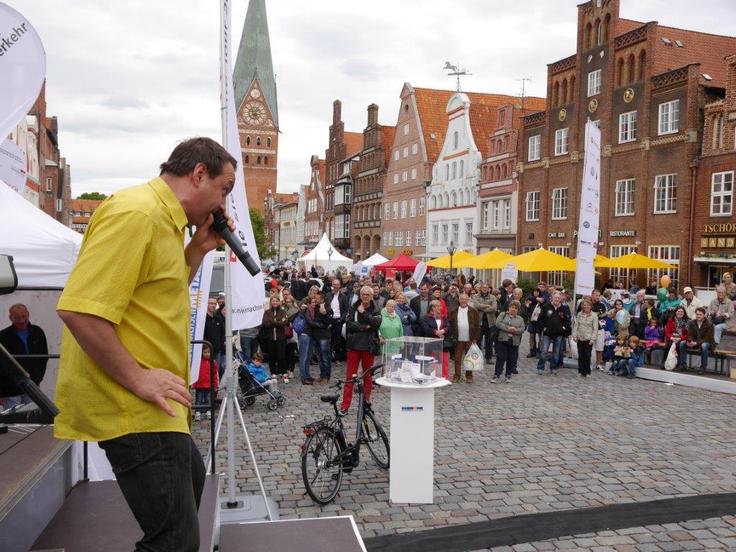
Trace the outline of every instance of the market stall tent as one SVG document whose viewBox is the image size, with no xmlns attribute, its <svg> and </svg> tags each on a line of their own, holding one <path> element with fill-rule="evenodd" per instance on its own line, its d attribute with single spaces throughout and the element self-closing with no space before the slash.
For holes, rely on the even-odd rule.
<svg viewBox="0 0 736 552">
<path fill-rule="evenodd" d="M 396 272 L 399 271 L 413 271 L 418 263 L 419 261 L 403 254 L 399 254 L 390 260 L 376 266 L 375 269 L 379 271 L 392 270 Z"/>
<path fill-rule="evenodd" d="M 19 287 L 32 288 L 63 288 L 76 261 L 82 241 L 82 235 L 65 226 L 32 204 L 0 180 L 0 253 L 13 256 L 14 265 L 17 273 Z"/>
<path fill-rule="evenodd" d="M 297 264 L 308 271 L 313 266 L 329 271 L 333 271 L 341 267 L 348 269 L 353 265 L 353 260 L 341 254 L 331 243 L 325 232 L 318 243 L 314 248 L 297 260 Z M 328 254 L 331 249 L 333 254 Z"/>
</svg>

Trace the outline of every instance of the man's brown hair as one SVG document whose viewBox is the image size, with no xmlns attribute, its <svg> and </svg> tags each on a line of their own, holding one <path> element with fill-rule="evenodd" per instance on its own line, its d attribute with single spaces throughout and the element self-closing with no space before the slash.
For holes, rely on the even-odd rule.
<svg viewBox="0 0 736 552">
<path fill-rule="evenodd" d="M 222 174 L 226 162 L 232 164 L 233 168 L 237 168 L 237 162 L 218 142 L 206 137 L 196 137 L 181 142 L 173 150 L 168 160 L 160 165 L 161 174 L 168 173 L 177 176 L 185 176 L 191 173 L 198 163 L 203 163 L 210 177 L 214 178 Z"/>
</svg>

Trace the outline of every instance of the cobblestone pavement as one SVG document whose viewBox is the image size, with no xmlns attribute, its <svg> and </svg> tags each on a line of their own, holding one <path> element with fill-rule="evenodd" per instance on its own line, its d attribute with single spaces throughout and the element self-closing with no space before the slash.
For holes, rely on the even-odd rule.
<svg viewBox="0 0 736 552">
<path fill-rule="evenodd" d="M 690 521 L 674 524 L 654 525 L 570 536 L 558 539 L 519 544 L 509 547 L 497 547 L 473 552 L 528 552 L 562 550 L 574 551 L 579 550 L 602 552 L 622 552 L 626 551 L 649 552 L 658 552 L 696 550 L 736 550 L 736 516 Z"/>
<path fill-rule="evenodd" d="M 296 380 L 281 386 L 288 403 L 276 412 L 268 412 L 262 397 L 243 412 L 267 492 L 276 501 L 282 518 L 353 515 L 364 538 L 480 521 L 521 514 L 572 509 L 710 493 L 736 492 L 736 440 L 732 429 L 736 415 L 736 396 L 647 381 L 612 377 L 598 371 L 589 379 L 578 378 L 576 370 L 564 369 L 554 376 L 537 374 L 531 359 L 521 358 L 518 376 L 510 383 L 490 384 L 491 369 L 476 374 L 474 384 L 459 383 L 436 391 L 435 456 L 435 501 L 429 505 L 397 505 L 388 501 L 388 472 L 379 469 L 366 452 L 362 465 L 344 478 L 341 491 L 333 504 L 320 508 L 306 495 L 301 478 L 299 448 L 304 440 L 301 425 L 329 414 L 329 405 L 319 402 L 319 394 L 328 392 L 325 386 L 303 386 Z M 735 550 L 734 518 L 723 518 L 713 530 L 688 529 L 688 524 L 629 534 L 625 531 L 535 543 L 543 548 L 513 548 L 525 550 L 572 547 L 607 550 L 655 544 L 663 550 L 673 550 L 660 541 L 636 541 L 636 535 L 689 534 L 682 542 L 721 543 Z M 240 492 L 259 493 L 242 435 L 237 439 L 236 476 Z M 389 390 L 376 388 L 373 397 L 374 410 L 389 430 Z M 208 447 L 209 424 L 195 422 L 195 438 L 204 451 Z M 224 472 L 224 426 L 219 445 L 218 471 Z M 333 376 L 344 376 L 344 365 L 333 367 Z M 623 540 L 620 548 L 610 538 Z"/>
</svg>

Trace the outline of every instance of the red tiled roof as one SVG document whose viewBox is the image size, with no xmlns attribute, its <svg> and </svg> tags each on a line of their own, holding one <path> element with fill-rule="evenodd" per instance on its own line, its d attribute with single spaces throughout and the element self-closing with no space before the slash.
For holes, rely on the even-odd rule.
<svg viewBox="0 0 736 552">
<path fill-rule="evenodd" d="M 428 161 L 433 164 L 437 159 L 443 144 L 448 122 L 446 110 L 447 104 L 454 91 L 419 88 L 414 88 L 418 110 L 427 151 Z M 489 149 L 490 135 L 497 127 L 497 111 L 499 107 L 505 104 L 520 106 L 520 99 L 516 96 L 492 94 L 465 92 L 470 102 L 470 123 L 476 145 L 484 156 Z M 545 100 L 541 98 L 525 98 L 525 107 L 528 111 L 544 107 Z"/>
<path fill-rule="evenodd" d="M 396 128 L 393 126 L 385 126 L 381 125 L 381 145 L 383 146 L 385 155 L 385 163 L 387 168 L 390 161 L 392 149 Z"/>
<path fill-rule="evenodd" d="M 280 203 L 284 205 L 292 203 L 298 203 L 299 194 L 295 192 L 293 193 L 275 193 L 275 200 Z"/>
<path fill-rule="evenodd" d="M 82 216 L 76 215 L 72 217 L 72 222 L 76 224 L 88 224 L 90 220 L 91 217 L 87 216 Z"/>
<path fill-rule="evenodd" d="M 727 66 L 723 56 L 736 52 L 736 37 L 712 34 L 658 25 L 655 46 L 653 74 L 660 74 L 693 63 L 700 63 L 700 72 L 711 76 L 713 81 L 700 80 L 704 84 L 726 88 Z M 668 38 L 673 45 L 666 45 L 661 38 Z M 682 43 L 683 47 L 676 46 L 676 39 Z"/>
<path fill-rule="evenodd" d="M 102 203 L 102 200 L 75 199 L 74 199 L 72 201 L 71 210 L 75 211 L 88 212 L 94 212 L 97 207 Z"/>
<path fill-rule="evenodd" d="M 351 157 L 363 150 L 363 134 L 356 132 L 344 132 L 344 140 L 346 147 L 346 153 L 345 158 Z"/>
</svg>

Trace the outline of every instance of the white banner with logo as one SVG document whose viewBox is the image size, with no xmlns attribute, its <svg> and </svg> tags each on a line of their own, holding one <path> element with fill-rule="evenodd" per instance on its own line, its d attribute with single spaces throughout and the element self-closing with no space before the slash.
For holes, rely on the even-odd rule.
<svg viewBox="0 0 736 552">
<path fill-rule="evenodd" d="M 234 103 L 234 92 L 232 80 L 232 68 L 230 48 L 230 39 L 231 21 L 229 0 L 223 0 L 222 6 L 224 27 L 222 35 L 221 54 L 223 58 L 221 66 L 222 102 L 226 108 L 223 123 L 226 129 L 226 147 L 229 152 L 238 162 L 235 186 L 228 198 L 228 212 L 237 226 L 236 234 L 255 261 L 260 266 L 260 262 L 252 229 L 245 190 L 245 183 L 237 122 L 237 112 Z M 232 331 L 255 327 L 261 325 L 265 301 L 265 291 L 263 274 L 259 272 L 256 276 L 252 276 L 232 253 L 229 258 L 231 291 L 227 306 L 232 314 Z"/>
<path fill-rule="evenodd" d="M 198 341 L 203 339 L 209 294 L 212 276 L 212 272 L 215 252 L 211 250 L 204 258 L 196 274 L 189 287 L 190 301 L 190 337 L 191 341 Z M 198 380 L 202 345 L 196 344 L 190 347 L 190 384 Z"/>
<path fill-rule="evenodd" d="M 23 194 L 26 184 L 26 173 L 25 169 L 26 163 L 26 157 L 24 152 L 12 141 L 8 139 L 0 144 L 0 179 L 17 192 Z"/>
<path fill-rule="evenodd" d="M 600 129 L 591 121 L 587 121 L 585 129 L 585 147 L 584 168 L 580 204 L 577 249 L 577 268 L 575 282 L 575 293 L 579 295 L 591 295 L 594 288 L 595 271 L 594 262 L 597 251 L 599 236 L 600 206 L 600 168 L 601 134 Z"/>
<path fill-rule="evenodd" d="M 38 97 L 45 78 L 46 64 L 46 57 L 40 37 L 28 21 L 19 13 L 4 3 L 0 3 L 0 139 L 7 137 L 29 110 Z"/>
<path fill-rule="evenodd" d="M 412 275 L 412 278 L 419 287 L 427 271 L 427 266 L 425 262 L 419 262 L 416 266 Z"/>
</svg>

